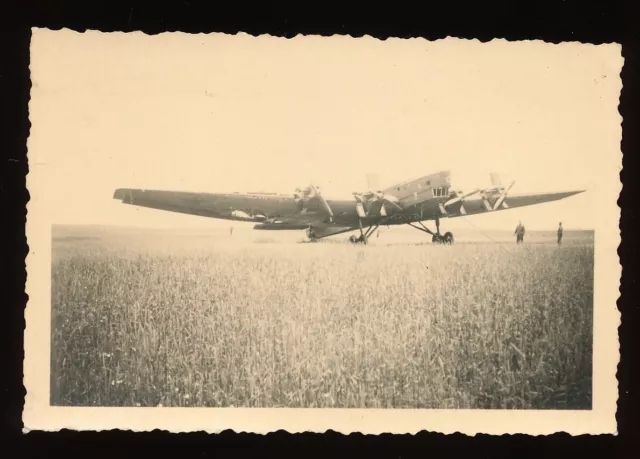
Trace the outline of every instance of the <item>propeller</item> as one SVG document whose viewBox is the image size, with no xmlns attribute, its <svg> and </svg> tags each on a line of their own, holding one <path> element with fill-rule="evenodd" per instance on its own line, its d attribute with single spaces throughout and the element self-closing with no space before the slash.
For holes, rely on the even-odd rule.
<svg viewBox="0 0 640 459">
<path fill-rule="evenodd" d="M 403 209 L 397 204 L 398 200 L 394 195 L 386 196 L 382 191 L 378 190 L 379 191 L 369 191 L 364 193 L 354 192 L 353 195 L 356 200 L 356 207 L 358 214 L 361 218 L 369 215 L 369 211 L 365 210 L 365 205 L 370 208 L 370 204 L 378 201 L 382 201 L 380 209 L 380 216 L 388 216 L 387 209 L 385 203 L 399 210 Z"/>
<path fill-rule="evenodd" d="M 480 193 L 486 210 L 490 211 L 497 210 L 502 205 L 508 207 L 505 201 L 508 193 L 515 183 L 515 181 L 511 182 L 508 187 L 504 188 L 501 184 L 498 174 L 491 174 L 492 188 L 476 189 L 470 192 L 453 197 L 441 205 L 441 212 L 446 213 L 446 208 L 459 202 L 463 203 L 460 207 L 460 213 L 464 215 L 466 212 L 463 204 L 465 199 L 476 194 Z M 500 193 L 500 195 L 493 206 L 488 202 L 488 197 L 494 195 L 494 193 Z"/>
<path fill-rule="evenodd" d="M 303 207 L 302 211 L 304 212 L 308 209 L 304 205 L 305 200 L 309 201 L 314 199 L 318 200 L 320 204 L 323 209 L 328 215 L 330 220 L 334 219 L 333 218 L 333 213 L 331 208 L 327 202 L 322 196 L 320 187 L 312 184 L 307 187 L 303 189 L 297 188 L 294 192 L 293 196 L 296 203 L 303 201 Z"/>
<path fill-rule="evenodd" d="M 512 188 L 516 181 L 512 181 L 508 187 L 502 191 L 500 198 L 497 200 L 493 207 L 493 210 L 497 210 L 503 202 L 507 195 L 509 190 Z"/>
<path fill-rule="evenodd" d="M 367 213 L 364 208 L 364 205 L 367 201 L 365 197 L 362 193 L 354 192 L 353 195 L 356 200 L 356 210 L 360 218 L 366 217 Z"/>
<path fill-rule="evenodd" d="M 481 190 L 477 189 L 475 190 L 455 197 L 451 199 L 444 203 L 441 209 L 442 213 L 446 215 L 446 209 L 447 207 L 460 202 L 461 204 L 459 208 L 459 212 L 463 215 L 467 213 L 464 206 L 464 200 L 467 198 L 480 192 Z"/>
<path fill-rule="evenodd" d="M 493 211 L 498 209 L 501 205 L 508 208 L 506 202 L 504 202 L 507 196 L 509 191 L 513 186 L 515 184 L 515 180 L 510 183 L 507 189 L 500 185 L 490 188 L 486 189 L 481 192 L 484 205 L 487 211 Z M 498 193 L 501 195 L 499 197 L 493 205 L 490 204 L 488 199 L 490 195 L 494 195 L 494 193 Z M 492 180 L 495 185 L 497 179 L 492 175 Z M 499 180 L 497 183 L 500 184 Z"/>
<path fill-rule="evenodd" d="M 314 185 L 310 185 L 303 189 L 297 187 L 294 193 L 294 198 L 298 200 L 303 199 L 311 199 L 316 196 L 320 194 L 320 188 Z"/>
<path fill-rule="evenodd" d="M 476 190 L 455 197 L 451 199 L 444 203 L 445 208 L 452 205 L 457 203 L 458 202 L 462 202 L 467 198 L 480 192 L 482 191 L 479 189 L 474 189 Z"/>
</svg>

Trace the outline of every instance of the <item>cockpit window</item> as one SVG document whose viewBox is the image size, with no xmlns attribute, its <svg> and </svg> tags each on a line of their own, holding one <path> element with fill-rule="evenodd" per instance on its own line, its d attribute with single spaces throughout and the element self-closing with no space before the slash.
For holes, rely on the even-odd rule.
<svg viewBox="0 0 640 459">
<path fill-rule="evenodd" d="M 441 197 L 448 196 L 449 192 L 449 188 L 447 187 L 437 187 L 432 189 L 433 195 L 435 197 Z"/>
</svg>

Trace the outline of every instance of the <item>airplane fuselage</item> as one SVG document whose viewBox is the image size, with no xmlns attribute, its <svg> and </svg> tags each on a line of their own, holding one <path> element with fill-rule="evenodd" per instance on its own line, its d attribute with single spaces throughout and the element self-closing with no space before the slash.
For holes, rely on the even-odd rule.
<svg viewBox="0 0 640 459">
<path fill-rule="evenodd" d="M 220 194 L 214 193 L 209 195 L 209 199 L 206 208 L 202 207 L 202 211 L 209 210 L 221 215 L 236 216 L 237 219 L 246 219 L 250 221 L 262 221 L 292 215 L 301 210 L 300 203 L 290 196 L 250 194 Z M 439 212 L 439 204 L 444 203 L 447 197 L 429 199 L 412 205 L 408 205 L 401 210 L 391 209 L 387 210 L 390 222 L 410 219 L 417 222 L 416 217 L 420 215 L 420 220 L 426 220 L 433 219 Z M 357 225 L 359 217 L 355 205 L 355 199 L 327 199 L 327 203 L 333 212 L 332 222 L 336 224 L 351 225 Z M 362 217 L 363 224 L 379 219 L 379 214 Z M 144 206 L 144 200 L 136 200 L 135 204 Z M 158 203 L 152 203 L 156 208 Z"/>
</svg>

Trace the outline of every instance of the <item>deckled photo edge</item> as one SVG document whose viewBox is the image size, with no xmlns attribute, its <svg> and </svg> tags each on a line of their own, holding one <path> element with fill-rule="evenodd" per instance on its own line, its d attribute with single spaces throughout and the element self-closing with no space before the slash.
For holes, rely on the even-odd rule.
<svg viewBox="0 0 640 459">
<path fill-rule="evenodd" d="M 30 171 L 27 177 L 27 185 L 31 198 L 27 206 L 27 240 L 28 246 L 26 292 L 29 298 L 26 311 L 24 382 L 27 391 L 24 415 L 25 430 L 56 430 L 67 428 L 82 430 L 115 429 L 141 431 L 159 429 L 173 432 L 204 431 L 215 432 L 230 429 L 239 432 L 266 433 L 281 429 L 294 432 L 334 430 L 338 432 L 387 433 L 414 433 L 425 430 L 447 433 L 526 433 L 534 435 L 545 435 L 559 431 L 574 434 L 595 433 L 614 433 L 617 392 L 611 392 L 611 386 L 617 387 L 617 365 L 619 361 L 619 342 L 617 332 L 621 317 L 616 305 L 620 295 L 619 289 L 621 269 L 617 248 L 620 242 L 619 225 L 620 210 L 616 203 L 622 184 L 611 177 L 610 193 L 602 197 L 605 212 L 609 211 L 611 219 L 596 228 L 596 242 L 594 342 L 594 409 L 590 412 L 549 411 L 533 412 L 437 410 L 433 411 L 401 410 L 275 409 L 143 408 L 62 408 L 49 406 L 50 301 L 51 223 L 47 209 L 38 205 L 38 196 L 45 191 L 47 164 L 38 164 L 37 124 L 38 100 L 30 99 L 31 133 L 28 142 Z M 619 50 L 614 57 L 619 73 L 623 67 L 619 44 L 597 45 L 597 47 Z M 68 30 L 54 32 L 46 31 L 47 39 L 74 39 Z M 32 94 L 37 94 L 37 55 L 35 65 L 32 56 L 31 69 L 34 74 Z M 171 33 L 163 37 L 178 40 L 189 34 Z M 621 169 L 621 155 L 611 167 L 611 171 Z M 321 38 L 336 41 L 352 37 L 334 36 Z M 580 46 L 580 43 L 562 43 L 554 46 Z M 528 45 L 551 44 L 538 41 L 527 41 Z M 244 39 L 259 40 L 269 36 L 252 37 L 248 35 Z M 504 45 L 513 46 L 520 43 L 504 41 Z M 502 42 L 494 41 L 481 46 L 491 46 Z M 403 39 L 397 39 L 396 46 L 403 46 Z M 44 39 L 43 29 L 37 29 L 37 33 Z M 234 37 L 226 34 L 215 34 L 220 37 Z M 461 46 L 469 40 L 460 40 Z"/>
</svg>

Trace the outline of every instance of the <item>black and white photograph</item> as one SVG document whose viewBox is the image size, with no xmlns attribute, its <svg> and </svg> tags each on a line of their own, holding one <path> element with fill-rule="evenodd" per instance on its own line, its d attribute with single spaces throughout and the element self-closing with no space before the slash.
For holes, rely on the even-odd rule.
<svg viewBox="0 0 640 459">
<path fill-rule="evenodd" d="M 618 109 L 623 61 L 619 46 L 572 43 L 402 39 L 302 36 L 286 39 L 266 35 L 102 33 L 34 29 L 32 38 L 27 237 L 29 244 L 25 346 L 26 426 L 35 429 L 98 428 L 190 430 L 245 427 L 246 431 L 309 430 L 408 432 L 420 430 L 507 433 L 607 433 L 615 430 L 619 265 L 618 261 L 621 118 Z"/>
</svg>

